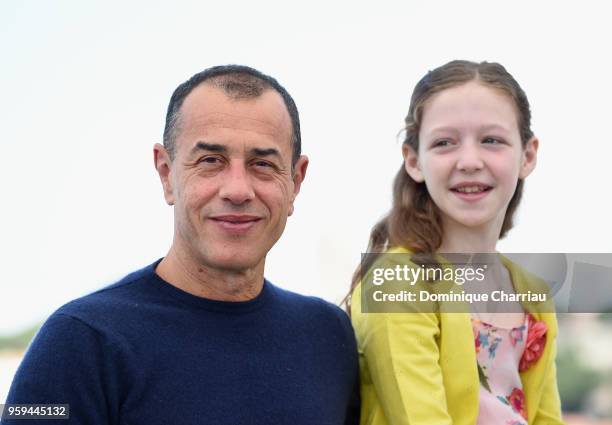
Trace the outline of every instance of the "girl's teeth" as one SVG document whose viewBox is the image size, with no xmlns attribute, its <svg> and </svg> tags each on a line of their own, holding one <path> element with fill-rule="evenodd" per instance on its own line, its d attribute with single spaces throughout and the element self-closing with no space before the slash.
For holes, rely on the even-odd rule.
<svg viewBox="0 0 612 425">
<path fill-rule="evenodd" d="M 472 187 L 465 187 L 459 188 L 456 190 L 460 192 L 471 193 L 480 192 L 484 190 L 484 187 L 479 187 L 476 186 Z"/>
</svg>

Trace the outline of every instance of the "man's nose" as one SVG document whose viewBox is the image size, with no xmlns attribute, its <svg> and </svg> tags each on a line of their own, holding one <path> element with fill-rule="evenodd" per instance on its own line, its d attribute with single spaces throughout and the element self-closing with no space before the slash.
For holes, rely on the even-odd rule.
<svg viewBox="0 0 612 425">
<path fill-rule="evenodd" d="M 219 194 L 222 199 L 229 201 L 234 204 L 239 205 L 254 199 L 254 191 L 251 180 L 245 165 L 241 163 L 234 163 L 229 166 L 222 180 Z"/>
<path fill-rule="evenodd" d="M 467 141 L 462 143 L 458 153 L 457 163 L 456 165 L 458 170 L 468 172 L 478 171 L 484 167 L 484 163 L 479 143 L 474 141 Z"/>
</svg>

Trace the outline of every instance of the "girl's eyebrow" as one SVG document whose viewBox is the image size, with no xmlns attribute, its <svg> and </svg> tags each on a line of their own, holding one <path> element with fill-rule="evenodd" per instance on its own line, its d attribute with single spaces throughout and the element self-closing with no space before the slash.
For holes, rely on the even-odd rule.
<svg viewBox="0 0 612 425">
<path fill-rule="evenodd" d="M 506 127 L 500 124 L 494 123 L 496 124 L 487 124 L 480 127 L 480 130 L 484 132 L 491 131 L 501 131 L 505 133 L 511 133 L 511 131 Z M 436 127 L 427 132 L 428 134 L 447 133 L 456 134 L 460 132 L 456 127 L 452 126 L 439 126 L 441 127 Z"/>
<path fill-rule="evenodd" d="M 502 131 L 506 133 L 510 133 L 510 130 L 503 126 L 499 124 L 490 124 L 482 127 L 482 130 L 486 132 L 487 131 Z"/>
<path fill-rule="evenodd" d="M 436 127 L 431 130 L 428 132 L 429 134 L 444 133 L 454 133 L 452 134 L 458 133 L 458 131 L 455 127 L 451 126 L 439 126 L 441 127 Z"/>
</svg>

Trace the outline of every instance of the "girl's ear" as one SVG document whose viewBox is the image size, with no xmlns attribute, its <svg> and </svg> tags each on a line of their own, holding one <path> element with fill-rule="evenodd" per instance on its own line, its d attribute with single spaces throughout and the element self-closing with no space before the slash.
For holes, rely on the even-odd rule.
<svg viewBox="0 0 612 425">
<path fill-rule="evenodd" d="M 539 145 L 539 140 L 534 136 L 528 141 L 523 150 L 522 154 L 520 171 L 519 172 L 519 178 L 524 179 L 532 172 L 536 165 L 537 161 L 537 153 Z"/>
<path fill-rule="evenodd" d="M 407 172 L 412 179 L 420 183 L 424 181 L 424 177 L 421 170 L 418 158 L 417 152 L 412 148 L 406 144 L 402 144 L 402 152 L 404 159 L 404 166 Z"/>
</svg>

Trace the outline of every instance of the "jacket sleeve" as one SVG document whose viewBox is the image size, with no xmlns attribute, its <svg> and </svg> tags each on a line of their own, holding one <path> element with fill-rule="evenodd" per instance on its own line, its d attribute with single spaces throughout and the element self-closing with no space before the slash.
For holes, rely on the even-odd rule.
<svg viewBox="0 0 612 425">
<path fill-rule="evenodd" d="M 551 363 L 543 380 L 542 393 L 533 425 L 564 425 L 561 413 L 561 404 L 558 390 L 556 364 L 555 362 L 556 356 L 556 335 L 551 340 L 552 346 Z M 552 318 L 555 320 L 555 329 L 556 327 L 556 319 Z"/>
<path fill-rule="evenodd" d="M 436 313 L 424 312 L 410 312 L 406 313 L 390 313 L 358 314 L 354 316 L 354 323 L 359 342 L 359 347 L 364 357 L 376 394 L 389 424 L 402 425 L 436 424 L 440 425 L 451 424 L 452 420 L 448 412 L 441 369 L 439 365 L 439 349 L 436 341 L 440 333 L 439 317 Z"/>
<path fill-rule="evenodd" d="M 112 419 L 109 413 L 109 407 L 115 395 L 109 396 L 109 389 L 117 388 L 111 381 L 114 374 L 108 369 L 113 367 L 108 362 L 100 335 L 83 322 L 70 316 L 54 313 L 39 331 L 27 351 L 17 371 L 8 394 L 6 404 L 69 404 L 69 424 L 109 424 Z M 29 419 L 27 424 L 57 424 L 57 419 Z M 23 420 L 3 419 L 1 425 L 22 424 Z"/>
</svg>

